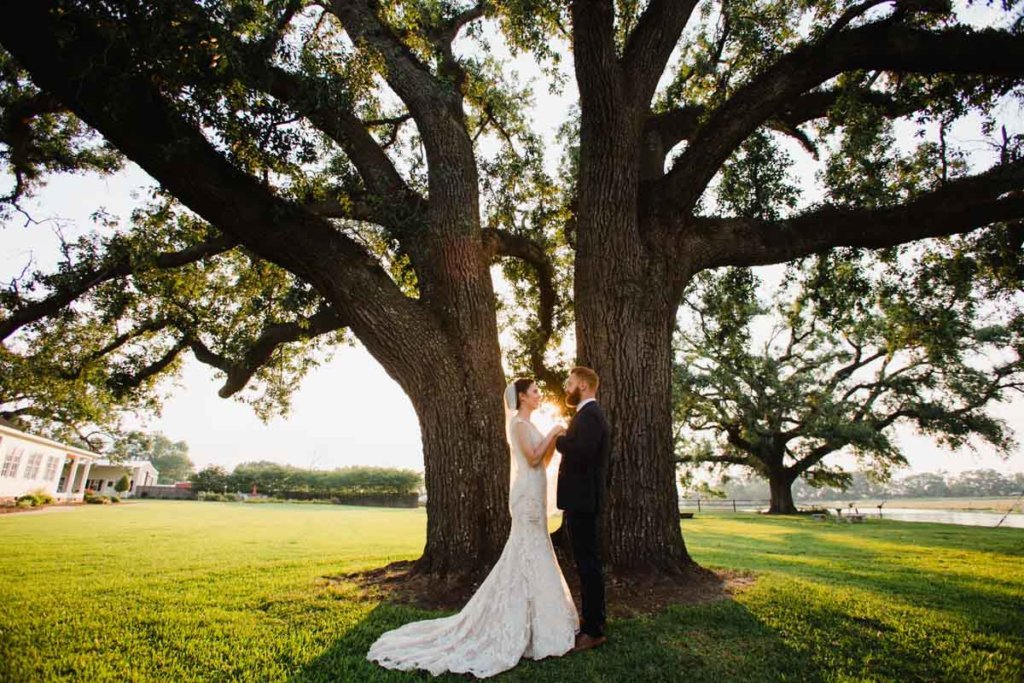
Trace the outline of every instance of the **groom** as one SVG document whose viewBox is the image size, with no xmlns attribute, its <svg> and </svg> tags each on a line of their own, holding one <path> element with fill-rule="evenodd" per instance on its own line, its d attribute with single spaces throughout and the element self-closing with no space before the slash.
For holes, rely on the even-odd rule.
<svg viewBox="0 0 1024 683">
<path fill-rule="evenodd" d="M 575 367 L 564 384 L 567 405 L 577 410 L 565 434 L 556 440 L 556 447 L 562 455 L 557 482 L 557 507 L 564 511 L 564 518 L 581 584 L 583 621 L 574 652 L 589 649 L 608 641 L 603 632 L 605 624 L 604 576 L 599 547 L 600 539 L 598 523 L 606 495 L 606 480 L 610 446 L 610 429 L 602 409 L 595 398 L 600 379 L 595 371 L 586 367 Z"/>
</svg>

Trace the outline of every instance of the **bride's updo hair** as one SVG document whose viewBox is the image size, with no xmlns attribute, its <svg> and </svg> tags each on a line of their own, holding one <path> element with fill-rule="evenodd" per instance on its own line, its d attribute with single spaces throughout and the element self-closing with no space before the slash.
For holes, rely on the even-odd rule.
<svg viewBox="0 0 1024 683">
<path fill-rule="evenodd" d="M 519 378 L 514 381 L 515 391 L 515 409 L 518 410 L 520 406 L 520 393 L 525 393 L 534 382 L 535 384 L 535 380 L 531 378 Z"/>
</svg>

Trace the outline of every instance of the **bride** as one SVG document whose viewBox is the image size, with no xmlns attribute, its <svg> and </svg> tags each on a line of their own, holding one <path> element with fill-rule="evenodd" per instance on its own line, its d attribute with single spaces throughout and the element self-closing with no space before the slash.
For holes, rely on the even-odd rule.
<svg viewBox="0 0 1024 683">
<path fill-rule="evenodd" d="M 445 672 L 468 673 L 480 678 L 489 677 L 514 667 L 522 657 L 534 659 L 562 655 L 573 649 L 579 622 L 575 606 L 556 559 L 547 528 L 546 492 L 547 486 L 545 469 L 554 452 L 556 438 L 566 430 L 557 425 L 545 437 L 530 421 L 530 415 L 541 403 L 541 394 L 532 379 L 517 379 L 505 389 L 506 431 L 511 453 L 511 482 L 509 503 L 512 521 L 510 533 L 498 562 L 460 613 L 449 617 L 410 623 L 382 635 L 369 649 L 367 658 L 387 668 L 401 670 L 425 669 L 435 676 Z"/>
</svg>

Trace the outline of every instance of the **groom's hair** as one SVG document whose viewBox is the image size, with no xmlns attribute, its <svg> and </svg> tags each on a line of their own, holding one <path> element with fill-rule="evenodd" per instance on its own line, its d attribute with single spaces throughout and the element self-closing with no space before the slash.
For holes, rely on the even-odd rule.
<svg viewBox="0 0 1024 683">
<path fill-rule="evenodd" d="M 597 390 L 600 382 L 598 374 L 591 368 L 583 366 L 576 366 L 570 372 L 570 374 L 575 375 L 580 379 L 586 382 L 593 390 Z"/>
</svg>

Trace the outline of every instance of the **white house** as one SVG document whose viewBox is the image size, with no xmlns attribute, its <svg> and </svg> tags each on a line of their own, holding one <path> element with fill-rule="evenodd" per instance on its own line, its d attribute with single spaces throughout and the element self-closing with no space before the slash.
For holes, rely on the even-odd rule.
<svg viewBox="0 0 1024 683">
<path fill-rule="evenodd" d="M 118 464 L 111 463 L 107 460 L 98 460 L 92 464 L 86 484 L 86 488 L 92 489 L 98 494 L 110 496 L 115 495 L 126 497 L 134 496 L 138 486 L 148 486 L 155 485 L 159 476 L 158 472 L 151 462 L 143 460 L 133 460 Z M 116 483 L 125 475 L 129 477 L 129 489 L 122 494 L 115 490 Z"/>
<path fill-rule="evenodd" d="M 13 499 L 39 489 L 51 494 L 57 502 L 83 501 L 85 484 L 90 476 L 91 467 L 101 457 L 93 452 L 64 444 L 15 429 L 7 423 L 0 423 L 0 500 Z"/>
<path fill-rule="evenodd" d="M 129 478 L 129 490 L 122 495 L 131 497 L 137 487 L 156 484 L 159 474 L 151 462 L 134 460 L 115 465 L 96 453 L 23 432 L 4 421 L 0 421 L 0 500 L 13 499 L 39 489 L 51 494 L 57 502 L 83 501 L 85 489 L 91 489 L 103 495 L 117 495 L 115 486 L 122 476 L 127 474 Z"/>
</svg>

